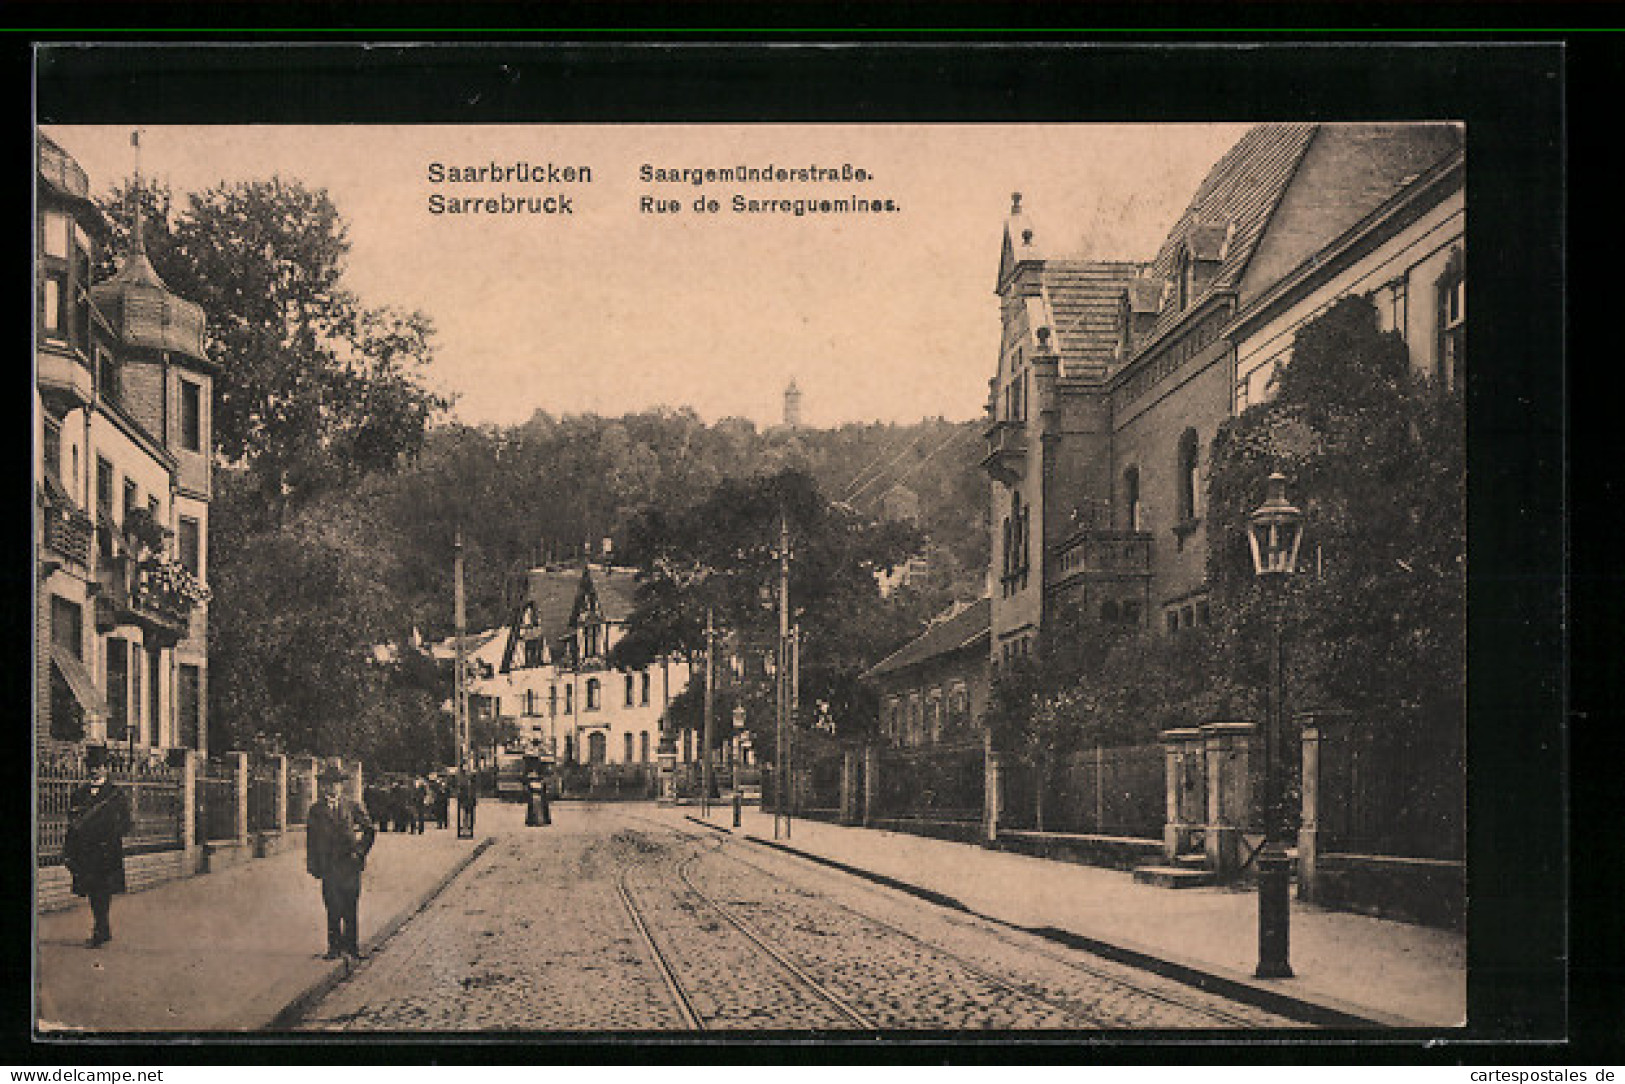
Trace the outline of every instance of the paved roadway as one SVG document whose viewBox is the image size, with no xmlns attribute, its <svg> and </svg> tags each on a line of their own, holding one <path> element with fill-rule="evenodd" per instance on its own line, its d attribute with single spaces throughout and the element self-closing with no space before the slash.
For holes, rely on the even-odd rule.
<svg viewBox="0 0 1625 1084">
<path fill-rule="evenodd" d="M 504 1031 L 587 1032 L 796 1030 L 822 1032 L 984 1029 L 1198 1029 L 1297 1026 L 1267 1012 L 944 908 L 801 859 L 716 833 L 647 805 L 559 805 L 552 828 L 523 829 L 513 808 L 481 807 L 481 816 L 515 824 L 421 913 L 304 1017 L 301 1027 L 327 1031 Z"/>
</svg>

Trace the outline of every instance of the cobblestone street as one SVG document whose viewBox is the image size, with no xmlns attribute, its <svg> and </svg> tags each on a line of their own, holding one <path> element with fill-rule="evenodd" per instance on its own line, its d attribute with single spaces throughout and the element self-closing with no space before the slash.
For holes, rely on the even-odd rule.
<svg viewBox="0 0 1625 1084">
<path fill-rule="evenodd" d="M 1196 1029 L 1296 1026 L 1293 1022 L 1156 975 L 1069 949 L 690 824 L 646 806 L 559 806 L 553 828 L 509 831 L 353 975 L 307 1013 L 301 1026 L 315 1030 L 392 1031 L 515 1030 L 557 1032 L 708 1030 L 1100 1029 L 1131 1028 Z M 488 812 L 507 819 L 516 811 L 498 806 Z"/>
</svg>

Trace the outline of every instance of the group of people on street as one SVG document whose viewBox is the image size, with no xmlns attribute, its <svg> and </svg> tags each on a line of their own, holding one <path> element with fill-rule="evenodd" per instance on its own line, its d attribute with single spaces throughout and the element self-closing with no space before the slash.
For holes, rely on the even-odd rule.
<svg viewBox="0 0 1625 1084">
<path fill-rule="evenodd" d="M 436 776 L 397 781 L 392 784 L 368 785 L 364 791 L 364 801 L 367 811 L 381 830 L 419 834 L 425 831 L 426 821 L 432 818 L 440 829 L 448 828 L 452 785 Z"/>
<path fill-rule="evenodd" d="M 455 785 L 436 777 L 365 789 L 363 804 L 344 795 L 349 775 L 338 766 L 327 766 L 318 777 L 319 794 L 306 817 L 306 869 L 320 883 L 326 915 L 326 959 L 359 958 L 358 912 L 362 873 L 376 837 L 375 822 L 399 831 L 423 832 L 426 817 L 432 813 L 440 828 L 447 828 L 454 789 L 458 805 L 459 834 L 472 836 L 477 790 L 471 773 L 460 773 Z M 124 789 L 110 778 L 110 755 L 106 746 L 90 745 L 83 752 L 87 779 L 71 793 L 62 854 L 74 894 L 88 898 L 93 926 L 87 947 L 99 948 L 111 940 L 111 897 L 125 892 L 124 838 L 132 826 L 131 806 Z"/>
</svg>

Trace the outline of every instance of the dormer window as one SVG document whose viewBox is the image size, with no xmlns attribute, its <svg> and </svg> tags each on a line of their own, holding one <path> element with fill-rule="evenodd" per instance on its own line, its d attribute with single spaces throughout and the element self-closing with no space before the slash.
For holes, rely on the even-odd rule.
<svg viewBox="0 0 1625 1084">
<path fill-rule="evenodd" d="M 1193 264 L 1188 249 L 1182 247 L 1177 255 L 1174 276 L 1174 286 L 1176 310 L 1183 311 L 1188 307 L 1191 300 L 1193 281 Z"/>
</svg>

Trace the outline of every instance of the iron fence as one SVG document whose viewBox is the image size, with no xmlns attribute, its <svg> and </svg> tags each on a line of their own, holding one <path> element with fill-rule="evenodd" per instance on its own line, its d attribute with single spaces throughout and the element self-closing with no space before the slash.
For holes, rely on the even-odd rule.
<svg viewBox="0 0 1625 1084">
<path fill-rule="evenodd" d="M 870 815 L 880 817 L 917 817 L 927 819 L 976 821 L 980 819 L 984 800 L 985 760 L 983 746 L 979 743 L 909 749 L 883 749 L 880 758 L 877 805 Z"/>
<path fill-rule="evenodd" d="M 278 815 L 278 775 L 275 763 L 269 760 L 254 759 L 250 761 L 248 776 L 247 828 L 250 833 L 270 833 L 282 830 Z"/>
<path fill-rule="evenodd" d="M 236 840 L 239 836 L 237 789 L 237 779 L 234 765 L 211 760 L 199 763 L 196 781 L 196 837 L 199 841 L 218 842 Z"/>
<path fill-rule="evenodd" d="M 1357 722 L 1324 730 L 1321 735 L 1318 814 L 1322 851 L 1460 861 L 1465 855 L 1465 781 L 1463 741 L 1459 724 L 1426 726 L 1413 721 L 1408 725 L 1380 726 Z"/>
<path fill-rule="evenodd" d="M 288 770 L 287 785 L 288 789 L 287 806 L 287 818 L 290 825 L 303 825 L 306 821 L 309 809 L 316 799 L 316 780 L 314 763 L 308 760 L 290 760 Z"/>
<path fill-rule="evenodd" d="M 180 769 L 143 753 L 125 749 L 110 751 L 109 780 L 125 792 L 131 811 L 131 827 L 125 838 L 126 853 L 140 853 L 180 848 L 183 842 L 183 785 Z M 37 777 L 39 862 L 46 865 L 60 863 L 73 793 L 91 779 L 83 758 L 83 747 L 75 744 L 49 742 L 39 748 Z"/>
<path fill-rule="evenodd" d="M 1112 747 L 1096 746 L 1043 760 L 1007 755 L 1003 761 L 1000 825 L 1011 829 L 1148 838 L 1160 838 L 1166 814 L 1166 755 L 1161 744 Z"/>
</svg>

